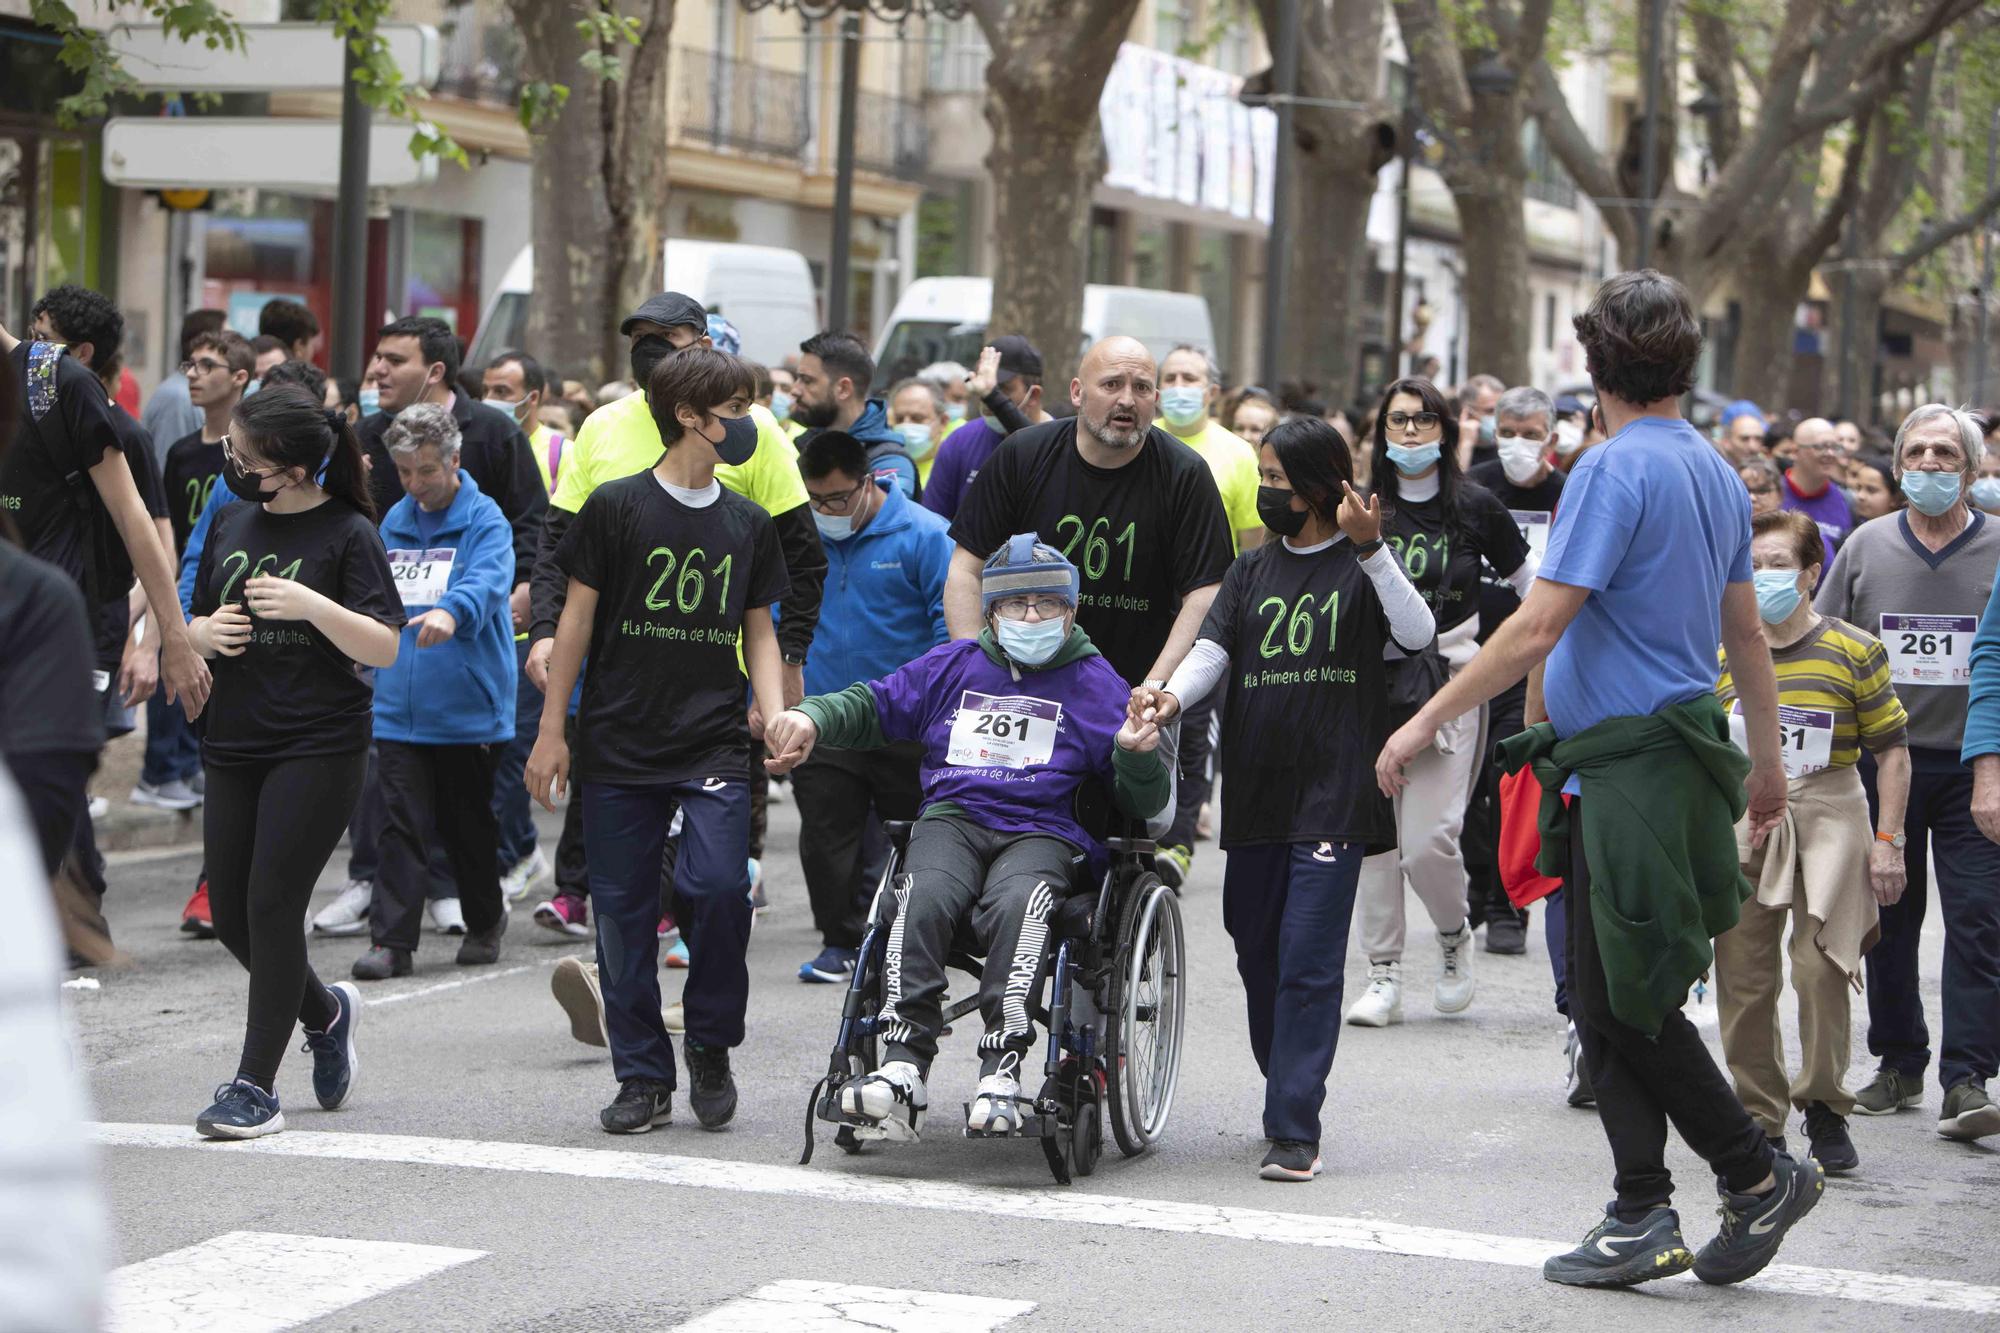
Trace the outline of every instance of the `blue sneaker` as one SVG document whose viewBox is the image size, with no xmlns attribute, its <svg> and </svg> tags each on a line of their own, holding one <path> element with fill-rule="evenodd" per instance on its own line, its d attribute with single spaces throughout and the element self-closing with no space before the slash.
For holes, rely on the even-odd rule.
<svg viewBox="0 0 2000 1333">
<path fill-rule="evenodd" d="M 239 1079 L 217 1088 L 214 1103 L 196 1119 L 197 1132 L 208 1138 L 239 1140 L 256 1138 L 282 1131 L 284 1120 L 277 1097 Z"/>
<path fill-rule="evenodd" d="M 858 950 L 830 946 L 823 949 L 813 960 L 801 965 L 798 975 L 801 982 L 814 983 L 846 983 L 852 975 L 858 960 Z"/>
<path fill-rule="evenodd" d="M 769 906 L 764 887 L 764 877 L 760 861 L 754 857 L 748 859 L 748 874 L 750 882 L 750 901 L 755 912 L 761 913 Z"/>
<path fill-rule="evenodd" d="M 314 1061 L 313 1081 L 315 1094 L 322 1110 L 338 1110 L 349 1098 L 359 1063 L 354 1041 L 361 1003 L 357 988 L 345 981 L 330 986 L 338 1007 L 338 1015 L 321 1034 L 305 1029 L 305 1044 L 302 1049 L 311 1053 Z"/>
</svg>

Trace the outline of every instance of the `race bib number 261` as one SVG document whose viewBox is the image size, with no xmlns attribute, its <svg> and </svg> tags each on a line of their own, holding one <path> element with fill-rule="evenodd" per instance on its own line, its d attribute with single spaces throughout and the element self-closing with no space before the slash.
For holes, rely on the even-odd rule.
<svg viewBox="0 0 2000 1333">
<path fill-rule="evenodd" d="M 395 585 L 406 608 L 433 606 L 442 598 L 448 585 L 456 553 L 455 548 L 434 548 L 425 550 L 391 549 L 387 553 Z"/>
<path fill-rule="evenodd" d="M 1895 685 L 1964 686 L 1971 684 L 1971 647 L 1979 626 L 1976 616 L 1925 615 L 1884 613 L 1881 617 L 1881 639 L 1889 660 L 1892 680 Z"/>
<path fill-rule="evenodd" d="M 1050 761 L 1062 710 L 1060 703 L 1032 697 L 991 695 L 965 690 L 950 733 L 946 762 L 954 766 L 1024 769 L 1046 765 Z"/>
</svg>

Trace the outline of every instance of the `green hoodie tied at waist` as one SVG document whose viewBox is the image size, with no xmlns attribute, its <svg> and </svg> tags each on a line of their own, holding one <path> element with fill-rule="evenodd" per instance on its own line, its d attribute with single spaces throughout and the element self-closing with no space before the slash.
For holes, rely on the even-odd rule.
<svg viewBox="0 0 2000 1333">
<path fill-rule="evenodd" d="M 1504 772 L 1531 766 L 1543 792 L 1538 818 L 1541 846 L 1536 867 L 1544 874 L 1568 880 L 1572 817 L 1560 792 L 1574 773 L 1588 811 L 1583 849 L 1590 872 L 1592 918 L 1613 1014 L 1620 1022 L 1656 1038 L 1668 1012 L 1681 1006 L 1691 985 L 1713 965 L 1712 939 L 1737 924 L 1741 903 L 1754 893 L 1738 864 L 1734 826 L 1747 809 L 1748 757 L 1730 741 L 1726 714 L 1714 695 L 1705 695 L 1651 715 L 1610 718 L 1563 741 L 1546 722 L 1501 742 L 1496 751 Z"/>
</svg>

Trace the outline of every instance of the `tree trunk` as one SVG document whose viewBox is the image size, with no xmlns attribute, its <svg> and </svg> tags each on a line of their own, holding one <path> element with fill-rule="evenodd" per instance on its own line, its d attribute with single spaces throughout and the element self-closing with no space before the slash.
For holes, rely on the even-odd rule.
<svg viewBox="0 0 2000 1333">
<path fill-rule="evenodd" d="M 1365 231 L 1378 170 L 1386 152 L 1373 123 L 1362 126 L 1351 113 L 1314 112 L 1302 107 L 1296 114 L 1294 218 L 1290 249 L 1266 298 L 1283 303 L 1283 342 L 1276 359 L 1280 381 L 1306 381 L 1318 386 L 1317 396 L 1331 406 L 1347 407 L 1358 390 L 1359 327 L 1365 322 L 1363 278 L 1374 262 Z M 1399 339 L 1394 327 L 1385 329 L 1387 345 L 1393 350 Z"/>
<path fill-rule="evenodd" d="M 1835 394 L 1828 399 L 1837 406 L 1843 400 L 1846 414 L 1863 423 L 1877 423 L 1880 409 L 1876 396 L 1875 380 L 1882 302 L 1888 283 L 1885 278 L 1865 271 L 1854 274 L 1851 302 L 1845 289 L 1846 275 L 1835 275 L 1834 284 L 1836 318 L 1844 317 L 1851 321 L 1851 336 L 1845 336 L 1838 326 L 1834 331 L 1834 363 L 1837 375 L 1844 371 L 1845 379 L 1835 378 L 1830 385 Z M 1893 432 L 1896 421 L 1882 422 Z"/>
<path fill-rule="evenodd" d="M 1522 179 L 1518 171 L 1481 171 L 1475 180 L 1453 181 L 1465 271 L 1463 291 L 1468 342 L 1466 369 L 1469 374 L 1490 373 L 1509 385 L 1530 384 L 1529 350 L 1533 314 L 1528 277 L 1529 257 Z"/>
<path fill-rule="evenodd" d="M 1791 384 L 1794 361 L 1794 330 L 1797 305 L 1807 295 L 1807 283 L 1794 285 L 1787 274 L 1760 272 L 1756 283 L 1748 269 L 1738 273 L 1740 322 L 1735 351 L 1732 396 L 1754 401 L 1769 415 L 1793 408 L 1809 411 L 1819 404 L 1792 402 Z"/>
</svg>

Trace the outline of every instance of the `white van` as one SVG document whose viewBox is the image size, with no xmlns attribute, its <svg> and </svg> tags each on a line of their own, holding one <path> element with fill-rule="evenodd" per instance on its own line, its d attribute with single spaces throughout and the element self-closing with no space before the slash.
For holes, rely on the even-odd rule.
<svg viewBox="0 0 2000 1333">
<path fill-rule="evenodd" d="M 991 300 L 991 279 L 978 277 L 935 277 L 916 280 L 901 294 L 875 350 L 879 383 L 890 383 L 936 361 L 953 360 L 972 368 L 986 342 Z M 1131 287 L 1091 284 L 1085 287 L 1080 347 L 1116 333 L 1140 339 L 1157 360 L 1181 343 L 1195 345 L 1214 355 L 1216 344 L 1206 299 L 1198 294 Z"/>
<path fill-rule="evenodd" d="M 727 317 L 740 333 L 746 358 L 775 366 L 820 329 L 818 304 L 808 263 L 799 252 L 773 247 L 670 238 L 664 245 L 665 287 L 697 299 L 710 311 Z M 527 335 L 529 302 L 533 284 L 533 251 L 530 245 L 519 252 L 487 304 L 466 360 L 470 366 L 483 366 L 500 351 L 521 347 Z M 533 352 L 557 366 L 564 364 L 560 349 L 533 348 Z M 628 312 L 619 310 L 607 317 L 621 320 Z"/>
</svg>

